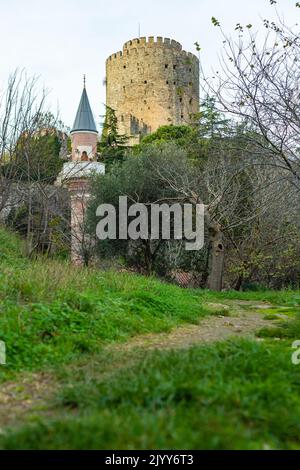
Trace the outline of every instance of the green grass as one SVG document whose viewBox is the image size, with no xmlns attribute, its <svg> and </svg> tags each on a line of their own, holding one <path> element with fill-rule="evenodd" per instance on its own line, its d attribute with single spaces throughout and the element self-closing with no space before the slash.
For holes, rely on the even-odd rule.
<svg viewBox="0 0 300 470">
<path fill-rule="evenodd" d="M 38 258 L 30 261 L 24 256 L 21 240 L 0 228 L 0 340 L 6 341 L 7 365 L 0 367 L 0 381 L 10 380 L 26 393 L 22 378 L 28 371 L 50 371 L 50 401 L 40 409 L 33 406 L 20 420 L 11 419 L 11 427 L 1 427 L 0 446 L 4 449 L 90 449 L 109 448 L 138 449 L 142 448 L 265 449 L 300 449 L 300 367 L 291 364 L 291 341 L 300 338 L 300 293 L 295 291 L 266 292 L 212 292 L 205 290 L 182 289 L 151 278 L 120 273 L 75 268 L 67 262 Z M 216 305 L 227 300 L 250 300 L 255 303 L 270 302 L 275 306 L 261 311 L 262 316 L 289 315 L 289 321 L 275 321 L 273 327 L 260 331 L 261 341 L 231 341 L 182 350 L 153 352 L 141 349 L 128 351 L 111 347 L 115 343 L 125 342 L 135 335 L 167 331 L 186 322 L 197 323 L 204 315 L 230 315 L 232 310 Z M 252 307 L 244 304 L 245 313 Z"/>
<path fill-rule="evenodd" d="M 0 244 L 1 248 L 0 267 L 0 339 L 6 342 L 7 356 L 7 365 L 0 369 L 0 379 L 5 380 L 13 371 L 36 370 L 50 365 L 54 367 L 73 360 L 85 353 L 96 352 L 108 342 L 123 341 L 137 334 L 166 331 L 183 322 L 197 323 L 200 317 L 209 313 L 202 305 L 201 299 L 195 292 L 182 289 L 175 286 L 163 284 L 157 280 L 134 275 L 75 268 L 66 262 L 53 261 L 40 258 L 31 262 L 22 255 L 22 245 L 16 237 L 0 229 Z"/>
<path fill-rule="evenodd" d="M 244 291 L 246 292 L 235 291 L 213 292 L 204 290 L 201 295 L 206 297 L 207 301 L 212 301 L 233 300 L 240 300 L 257 302 L 258 306 L 262 302 L 268 302 L 272 304 L 278 305 L 282 305 L 288 307 L 300 307 L 300 292 L 298 291 L 286 289 L 287 290 L 273 291 Z"/>
<path fill-rule="evenodd" d="M 300 339 L 300 313 L 297 311 L 293 318 L 287 321 L 281 320 L 273 327 L 268 327 L 260 329 L 257 333 L 257 336 L 263 338 L 273 338 L 288 339 L 293 340 Z"/>
<path fill-rule="evenodd" d="M 2 435 L 0 442 L 3 449 L 106 449 L 115 448 L 124 449 L 159 448 L 192 449 L 300 449 L 300 368 L 291 364 L 291 350 L 287 345 L 279 349 L 277 345 L 242 340 L 177 351 L 148 353 L 134 365 L 115 369 L 112 362 L 110 374 L 78 381 L 78 375 L 70 379 L 68 386 L 59 391 L 51 418 L 34 417 L 31 423 Z"/>
</svg>

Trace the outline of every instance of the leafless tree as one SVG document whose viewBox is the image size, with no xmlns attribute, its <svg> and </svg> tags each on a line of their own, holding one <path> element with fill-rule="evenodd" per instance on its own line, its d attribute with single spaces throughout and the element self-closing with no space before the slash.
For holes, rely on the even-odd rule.
<svg viewBox="0 0 300 470">
<path fill-rule="evenodd" d="M 298 211 L 300 195 L 296 187 L 290 185 L 283 174 L 275 168 L 262 167 L 257 176 L 261 182 L 257 190 L 253 195 L 252 208 L 268 207 L 266 211 L 258 211 L 257 217 L 249 223 L 244 225 L 241 230 L 233 230 L 226 234 L 227 242 L 227 256 L 225 262 L 225 269 L 228 286 L 238 290 L 246 283 L 256 283 L 274 288 L 280 288 L 299 284 L 300 264 L 300 220 Z"/>
<path fill-rule="evenodd" d="M 28 256 L 32 254 L 36 248 L 45 239 L 45 235 L 49 230 L 49 222 L 59 215 L 57 213 L 58 205 L 53 202 L 59 198 L 58 189 L 50 185 L 48 180 L 43 176 L 41 171 L 45 165 L 45 156 L 37 144 L 39 137 L 58 128 L 61 123 L 48 110 L 46 106 L 47 93 L 45 89 L 40 89 L 38 79 L 28 77 L 25 71 L 16 70 L 9 78 L 6 90 L 2 92 L 0 100 L 0 217 L 2 221 L 7 219 L 12 211 L 23 206 L 26 211 L 26 242 Z"/>
<path fill-rule="evenodd" d="M 223 41 L 223 47 L 220 59 L 220 67 L 211 78 L 205 77 L 205 83 L 210 93 L 216 97 L 216 102 L 220 110 L 226 112 L 228 116 L 235 117 L 238 123 L 243 124 L 246 129 L 243 136 L 243 145 L 253 157 L 263 154 L 264 159 L 259 159 L 259 164 L 275 166 L 286 171 L 285 174 L 290 183 L 300 189 L 300 148 L 299 144 L 300 126 L 300 69 L 299 65 L 300 57 L 300 47 L 299 26 L 289 28 L 278 16 L 278 21 L 263 20 L 263 26 L 258 33 L 254 33 L 252 24 L 244 25 L 236 24 L 236 36 L 229 36 L 222 29 L 219 22 L 213 17 L 213 24 L 220 28 Z M 299 9 L 295 8 L 295 14 L 299 13 Z"/>
<path fill-rule="evenodd" d="M 43 91 L 39 97 L 36 92 L 37 79 L 26 77 L 25 72 L 16 70 L 9 78 L 7 88 L 2 94 L 0 101 L 0 166 L 1 170 L 0 175 L 0 212 L 6 207 L 9 200 L 10 187 L 17 174 L 17 168 L 15 164 L 15 158 L 18 141 L 22 135 L 24 136 L 29 132 L 33 132 L 36 128 L 38 117 L 41 113 L 45 102 L 45 92 Z"/>
<path fill-rule="evenodd" d="M 223 285 L 224 259 L 228 242 L 236 230 L 251 226 L 257 219 L 264 217 L 281 193 L 277 183 L 286 176 L 275 171 L 271 172 L 268 167 L 262 172 L 259 165 L 252 165 L 251 158 L 242 158 L 238 161 L 226 152 L 226 146 L 223 151 L 218 148 L 218 152 L 212 154 L 201 170 L 191 166 L 189 162 L 172 158 L 164 161 L 164 167 L 157 163 L 157 159 L 152 161 L 155 177 L 160 183 L 170 187 L 176 196 L 171 199 L 182 203 L 203 204 L 205 209 L 205 224 L 208 230 L 209 244 L 209 261 L 207 287 L 214 290 L 221 290 Z"/>
</svg>

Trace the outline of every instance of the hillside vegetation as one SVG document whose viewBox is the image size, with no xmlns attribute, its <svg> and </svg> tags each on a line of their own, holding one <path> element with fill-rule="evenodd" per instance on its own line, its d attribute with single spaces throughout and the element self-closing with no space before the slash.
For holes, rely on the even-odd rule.
<svg viewBox="0 0 300 470">
<path fill-rule="evenodd" d="M 88 269 L 76 268 L 68 263 L 41 258 L 31 261 L 22 255 L 22 243 L 15 235 L 0 229 L 0 267 L 0 325 L 1 339 L 5 341 L 8 352 L 7 367 L 0 369 L 2 378 L 14 371 L 28 370 L 69 361 L 86 352 L 96 351 L 107 342 L 125 340 L 132 336 L 144 333 L 166 331 L 183 322 L 197 322 L 200 317 L 208 313 L 196 292 L 191 292 L 171 285 L 163 284 L 154 279 L 123 273 L 105 272 Z"/>
<path fill-rule="evenodd" d="M 122 273 L 75 268 L 68 263 L 41 258 L 30 260 L 23 256 L 22 242 L 11 233 L 0 229 L 0 339 L 6 342 L 7 364 L 0 367 L 2 386 L 0 397 L 2 411 L 0 415 L 1 431 L 0 446 L 5 449 L 21 449 L 172 448 L 239 449 L 300 448 L 300 368 L 291 363 L 291 342 L 300 338 L 300 293 L 295 291 L 240 293 L 184 289 L 163 283 L 156 279 Z M 189 347 L 151 350 L 144 339 L 139 346 L 128 348 L 132 337 L 149 333 L 158 335 L 186 324 L 198 324 L 205 317 L 222 314 L 220 304 L 229 305 L 227 314 L 231 315 L 232 302 L 240 302 L 239 306 L 248 316 L 257 303 L 272 302 L 260 315 L 270 319 L 267 327 L 259 330 L 256 338 L 237 338 Z"/>
</svg>

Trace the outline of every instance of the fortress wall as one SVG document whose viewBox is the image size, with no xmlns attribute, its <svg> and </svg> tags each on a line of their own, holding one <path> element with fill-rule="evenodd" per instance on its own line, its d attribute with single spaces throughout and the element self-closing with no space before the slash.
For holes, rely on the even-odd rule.
<svg viewBox="0 0 300 470">
<path fill-rule="evenodd" d="M 177 125 L 190 123 L 192 115 L 199 111 L 199 61 L 195 55 L 182 50 L 181 44 L 168 38 L 140 37 L 124 43 L 123 50 L 109 56 L 106 62 L 106 103 L 115 110 L 118 120 L 120 133 L 136 136 L 153 132 L 162 125 L 171 124 Z"/>
</svg>

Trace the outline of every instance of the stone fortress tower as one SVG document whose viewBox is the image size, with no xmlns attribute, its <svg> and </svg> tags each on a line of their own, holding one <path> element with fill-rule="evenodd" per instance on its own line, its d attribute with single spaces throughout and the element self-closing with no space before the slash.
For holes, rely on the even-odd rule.
<svg viewBox="0 0 300 470">
<path fill-rule="evenodd" d="M 118 132 L 130 136 L 130 145 L 138 143 L 141 137 L 157 130 L 160 126 L 174 124 L 174 125 L 189 124 L 195 114 L 199 112 L 199 60 L 194 54 L 182 50 L 181 44 L 176 41 L 166 38 L 142 37 L 124 43 L 123 50 L 109 56 L 106 62 L 106 105 L 115 110 L 118 121 Z"/>
</svg>

